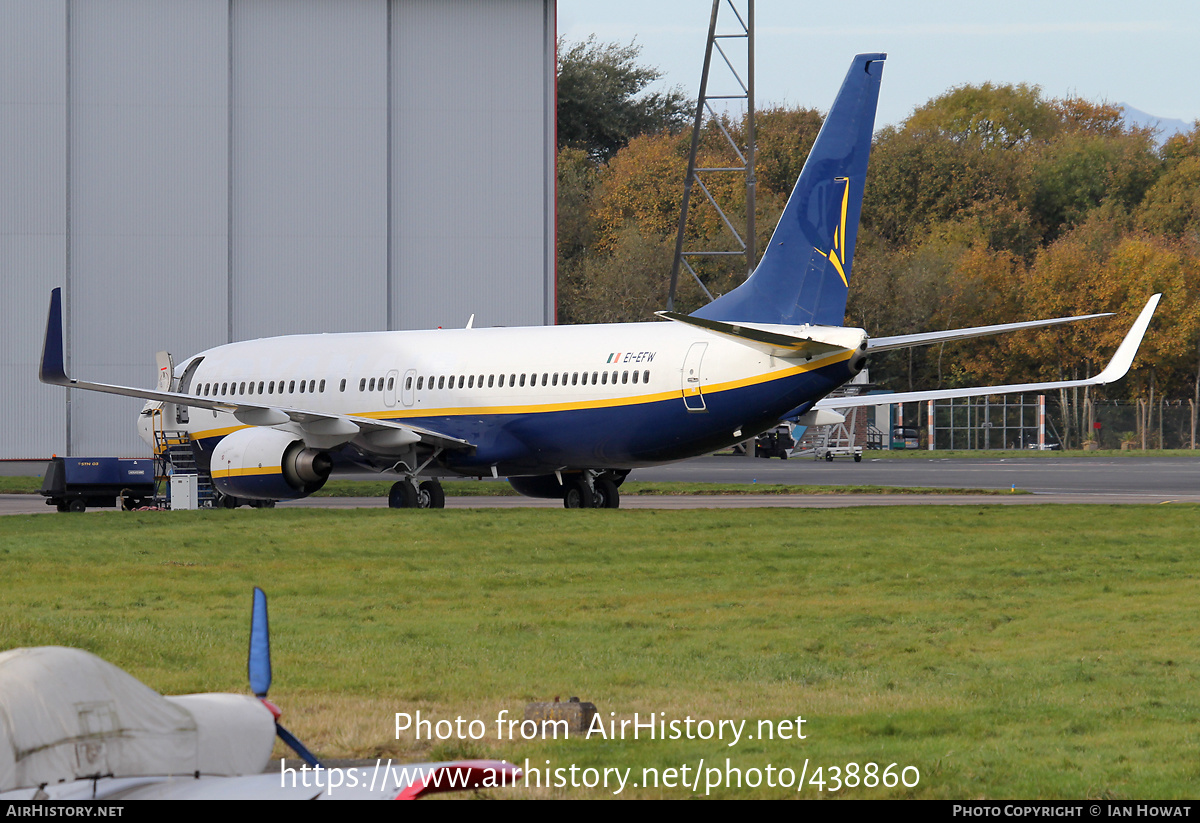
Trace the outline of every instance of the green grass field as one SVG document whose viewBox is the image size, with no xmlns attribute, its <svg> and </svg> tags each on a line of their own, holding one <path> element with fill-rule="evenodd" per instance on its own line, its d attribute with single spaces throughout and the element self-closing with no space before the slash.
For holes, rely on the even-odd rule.
<svg viewBox="0 0 1200 823">
<path fill-rule="evenodd" d="M 270 595 L 276 700 L 289 727 L 324 757 L 418 758 L 484 755 L 551 767 L 631 768 L 636 783 L 645 768 L 696 767 L 789 768 L 808 777 L 800 796 L 820 796 L 811 781 L 820 765 L 828 796 L 960 798 L 1161 798 L 1194 796 L 1200 771 L 1200 643 L 1195 632 L 1200 510 L 1195 507 L 995 507 L 979 506 L 823 510 L 613 511 L 512 510 L 360 511 L 285 510 L 8 516 L 0 520 L 0 634 L 6 647 L 55 644 L 83 647 L 119 665 L 161 692 L 244 690 L 250 588 L 260 584 Z M 519 718 L 526 702 L 558 696 L 592 700 L 607 720 L 663 712 L 662 718 L 749 721 L 804 718 L 805 740 L 547 741 L 496 740 L 495 719 L 502 709 Z M 485 722 L 486 739 L 428 741 L 394 735 L 394 713 L 420 711 L 425 718 Z M 870 763 L 919 769 L 916 787 L 848 787 L 832 794 L 831 767 Z M 611 788 L 509 791 L 505 796 L 610 796 Z M 795 788 L 742 787 L 713 790 L 715 796 L 795 796 Z M 621 796 L 691 796 L 690 788 L 627 788 Z"/>
</svg>

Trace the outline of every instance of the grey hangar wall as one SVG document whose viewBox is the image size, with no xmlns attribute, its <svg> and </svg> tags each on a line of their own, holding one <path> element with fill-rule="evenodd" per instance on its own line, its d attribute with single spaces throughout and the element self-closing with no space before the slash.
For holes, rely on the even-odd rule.
<svg viewBox="0 0 1200 823">
<path fill-rule="evenodd" d="M 179 359 L 221 343 L 284 334 L 462 326 L 474 312 L 476 325 L 536 325 L 554 322 L 554 0 L 5 0 L 0 12 L 0 459 L 39 458 L 52 454 L 144 455 L 133 424 L 139 401 L 43 386 L 36 378 L 50 289 L 64 287 L 68 371 L 85 379 L 149 387 L 155 384 L 154 351 L 167 349 Z"/>
</svg>

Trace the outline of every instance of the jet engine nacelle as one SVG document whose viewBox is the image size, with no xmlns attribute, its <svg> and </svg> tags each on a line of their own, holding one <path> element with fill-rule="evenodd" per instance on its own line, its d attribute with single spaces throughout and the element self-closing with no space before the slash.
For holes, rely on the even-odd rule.
<svg viewBox="0 0 1200 823">
<path fill-rule="evenodd" d="M 217 444 L 211 459 L 211 473 L 214 486 L 225 495 L 239 498 L 273 500 L 302 498 L 320 489 L 328 478 L 332 469 L 332 460 L 327 453 L 309 448 L 293 434 L 270 428 L 251 427 L 237 431 L 225 437 Z"/>
</svg>

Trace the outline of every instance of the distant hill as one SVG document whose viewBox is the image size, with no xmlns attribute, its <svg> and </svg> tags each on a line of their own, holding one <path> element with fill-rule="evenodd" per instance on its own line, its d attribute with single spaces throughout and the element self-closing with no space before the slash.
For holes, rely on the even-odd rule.
<svg viewBox="0 0 1200 823">
<path fill-rule="evenodd" d="M 1162 146 L 1173 134 L 1190 132 L 1193 124 L 1177 119 L 1160 118 L 1137 109 L 1125 103 L 1118 103 L 1117 107 L 1122 109 L 1125 121 L 1138 127 L 1150 127 L 1157 128 L 1157 142 Z"/>
</svg>

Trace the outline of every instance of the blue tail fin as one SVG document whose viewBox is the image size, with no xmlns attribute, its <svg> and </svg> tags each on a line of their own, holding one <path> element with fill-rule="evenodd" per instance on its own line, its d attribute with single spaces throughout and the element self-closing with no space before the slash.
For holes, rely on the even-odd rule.
<svg viewBox="0 0 1200 823">
<path fill-rule="evenodd" d="M 695 312 L 694 316 L 712 320 L 788 324 L 842 325 L 860 215 L 883 64 L 886 54 L 863 54 L 855 57 L 814 145 L 767 248 L 756 270 L 742 285 Z"/>
</svg>

